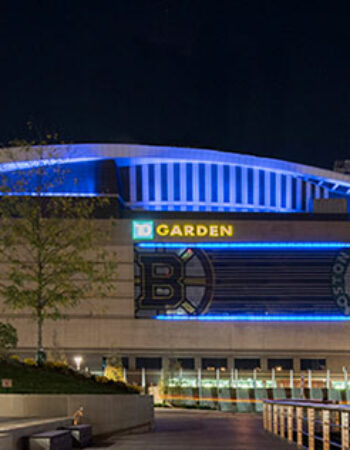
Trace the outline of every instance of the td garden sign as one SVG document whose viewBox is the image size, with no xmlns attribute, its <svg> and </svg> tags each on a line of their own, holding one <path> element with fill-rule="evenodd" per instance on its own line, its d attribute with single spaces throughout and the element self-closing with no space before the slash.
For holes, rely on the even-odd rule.
<svg viewBox="0 0 350 450">
<path fill-rule="evenodd" d="M 198 239 L 208 239 L 212 240 L 232 238 L 234 231 L 233 225 L 226 223 L 214 223 L 210 222 L 206 223 L 181 223 L 159 222 L 145 220 L 143 221 L 132 221 L 132 238 L 135 240 L 170 240 L 177 241 L 183 239 L 191 240 Z"/>
</svg>

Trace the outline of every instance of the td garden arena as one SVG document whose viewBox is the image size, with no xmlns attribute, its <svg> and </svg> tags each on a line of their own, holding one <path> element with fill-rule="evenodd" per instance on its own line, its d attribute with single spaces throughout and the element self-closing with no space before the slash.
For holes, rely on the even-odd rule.
<svg viewBox="0 0 350 450">
<path fill-rule="evenodd" d="M 46 322 L 44 339 L 45 348 L 62 348 L 71 359 L 80 354 L 89 369 L 100 370 L 111 349 L 117 349 L 128 372 L 136 374 L 144 368 L 149 371 L 162 369 L 169 361 L 177 361 L 184 370 L 250 371 L 258 368 L 263 372 L 271 369 L 339 373 L 350 364 L 350 226 L 348 208 L 350 181 L 345 162 L 333 171 L 278 160 L 210 150 L 148 146 L 86 144 L 66 146 L 64 157 L 54 161 L 47 159 L 48 170 L 58 164 L 67 169 L 63 185 L 51 186 L 47 195 L 84 197 L 109 195 L 114 198 L 113 216 L 116 220 L 116 230 L 110 245 L 116 250 L 118 261 L 118 290 L 114 297 L 81 303 L 79 307 L 69 312 L 69 321 Z M 35 327 L 26 314 L 6 311 L 5 318 L 14 323 L 19 332 L 19 353 L 28 354 L 35 350 Z M 21 161 L 14 163 L 3 160 L 0 168 L 9 178 L 29 169 L 37 163 L 31 158 Z"/>
</svg>

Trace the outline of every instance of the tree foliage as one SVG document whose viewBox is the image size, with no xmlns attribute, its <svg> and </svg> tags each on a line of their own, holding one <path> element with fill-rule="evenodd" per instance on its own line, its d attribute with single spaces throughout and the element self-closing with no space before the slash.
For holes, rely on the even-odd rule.
<svg viewBox="0 0 350 450">
<path fill-rule="evenodd" d="M 17 336 L 17 332 L 15 328 L 10 324 L 8 323 L 4 323 L 0 322 L 0 356 L 2 356 L 8 352 L 8 351 L 13 349 L 16 348 L 18 339 Z"/>
<path fill-rule="evenodd" d="M 106 206 L 110 200 L 106 197 L 80 199 L 73 197 L 57 195 L 58 187 L 64 184 L 67 177 L 67 169 L 61 164 L 68 149 L 64 146 L 50 146 L 48 140 L 53 137 L 49 135 L 34 147 L 33 143 L 19 142 L 14 146 L 4 150 L 0 157 L 8 163 L 0 174 L 0 182 L 2 197 L 0 203 L 0 258 L 6 262 L 5 279 L 0 284 L 0 295 L 4 297 L 6 306 L 14 310 L 29 310 L 37 324 L 38 334 L 37 347 L 42 348 L 42 332 L 43 324 L 46 319 L 59 319 L 65 317 L 64 312 L 67 308 L 74 307 L 85 297 L 95 295 L 99 297 L 107 295 L 111 292 L 116 275 L 115 253 L 109 251 L 107 246 L 113 226 L 112 220 L 94 220 L 95 211 Z M 35 160 L 35 164 L 27 162 Z"/>
</svg>

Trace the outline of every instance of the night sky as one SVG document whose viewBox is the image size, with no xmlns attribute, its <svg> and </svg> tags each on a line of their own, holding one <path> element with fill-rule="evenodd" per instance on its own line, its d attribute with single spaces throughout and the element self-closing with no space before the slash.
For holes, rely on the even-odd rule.
<svg viewBox="0 0 350 450">
<path fill-rule="evenodd" d="M 42 128 L 58 131 L 62 139 L 71 142 L 121 142 L 213 148 L 278 158 L 331 168 L 334 160 L 350 158 L 350 17 L 348 2 L 323 1 L 148 0 L 80 1 L 72 0 L 14 1 L 2 3 L 0 10 L 0 106 L 0 140 L 4 145 L 9 139 L 25 136 L 25 124 L 29 118 Z"/>
</svg>

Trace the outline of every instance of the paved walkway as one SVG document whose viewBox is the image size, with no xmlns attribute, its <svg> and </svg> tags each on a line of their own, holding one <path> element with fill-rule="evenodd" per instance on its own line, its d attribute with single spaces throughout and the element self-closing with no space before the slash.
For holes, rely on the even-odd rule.
<svg viewBox="0 0 350 450">
<path fill-rule="evenodd" d="M 217 450 L 221 449 L 240 450 L 278 450 L 293 449 L 294 447 L 276 437 L 265 433 L 262 428 L 262 416 L 255 414 L 233 414 L 214 411 L 186 410 L 177 410 L 156 410 L 156 428 L 154 432 L 144 434 L 122 435 L 114 438 L 114 444 L 108 449 L 133 450 L 178 450 Z"/>
</svg>

